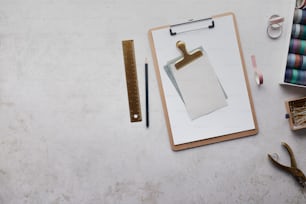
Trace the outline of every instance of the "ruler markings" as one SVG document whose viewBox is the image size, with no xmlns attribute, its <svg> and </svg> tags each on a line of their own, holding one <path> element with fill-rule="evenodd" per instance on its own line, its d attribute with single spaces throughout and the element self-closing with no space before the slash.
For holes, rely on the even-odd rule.
<svg viewBox="0 0 306 204">
<path fill-rule="evenodd" d="M 136 65 L 135 58 L 134 41 L 132 40 L 123 40 L 122 43 L 124 59 L 125 67 L 126 78 L 128 97 L 129 102 L 130 120 L 132 122 L 137 122 L 142 121 L 141 110 L 139 94 L 139 90 L 138 83 Z"/>
</svg>

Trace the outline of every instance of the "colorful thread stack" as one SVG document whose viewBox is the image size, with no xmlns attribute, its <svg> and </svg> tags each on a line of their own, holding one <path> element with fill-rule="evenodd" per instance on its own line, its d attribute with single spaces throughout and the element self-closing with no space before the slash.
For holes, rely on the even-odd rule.
<svg viewBox="0 0 306 204">
<path fill-rule="evenodd" d="M 297 24 L 293 24 L 292 27 L 292 37 L 297 39 L 301 39 L 305 40 L 306 38 L 306 25 Z"/>
<path fill-rule="evenodd" d="M 306 25 L 306 13 L 304 9 L 295 9 L 293 23 L 295 24 L 299 24 Z"/>
<path fill-rule="evenodd" d="M 306 9 L 296 9 L 294 14 L 292 30 L 287 61 L 285 76 L 285 82 L 299 85 L 303 85 L 306 86 Z"/>
</svg>

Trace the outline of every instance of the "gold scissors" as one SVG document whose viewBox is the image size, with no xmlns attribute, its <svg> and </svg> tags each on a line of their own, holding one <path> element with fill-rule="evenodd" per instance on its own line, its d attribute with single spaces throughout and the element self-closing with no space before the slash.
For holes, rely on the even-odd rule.
<svg viewBox="0 0 306 204">
<path fill-rule="evenodd" d="M 284 146 L 288 152 L 290 157 L 291 163 L 291 167 L 283 165 L 283 164 L 278 163 L 269 153 L 268 156 L 270 160 L 274 165 L 282 170 L 286 171 L 286 172 L 291 174 L 297 181 L 302 187 L 306 187 L 306 178 L 304 174 L 297 166 L 296 162 L 295 157 L 292 150 L 289 145 L 283 142 L 282 141 L 282 146 Z"/>
</svg>

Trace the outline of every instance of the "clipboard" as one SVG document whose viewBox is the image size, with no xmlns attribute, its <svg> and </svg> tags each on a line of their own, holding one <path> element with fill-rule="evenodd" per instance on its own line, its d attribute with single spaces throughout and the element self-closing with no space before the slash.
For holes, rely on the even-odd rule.
<svg viewBox="0 0 306 204">
<path fill-rule="evenodd" d="M 171 25 L 162 26 L 150 29 L 148 35 L 151 48 L 155 71 L 157 79 L 167 128 L 170 142 L 172 150 L 177 151 L 214 143 L 255 135 L 258 133 L 258 126 L 252 97 L 244 61 L 236 19 L 234 13 L 229 12 L 204 19 Z M 184 41 L 190 49 L 202 46 L 209 55 L 218 77 L 228 97 L 227 101 L 228 106 L 193 121 L 191 121 L 186 112 L 183 102 L 179 99 L 180 97 L 167 76 L 164 67 L 170 59 L 177 57 L 179 53 L 175 45 L 177 41 Z"/>
</svg>

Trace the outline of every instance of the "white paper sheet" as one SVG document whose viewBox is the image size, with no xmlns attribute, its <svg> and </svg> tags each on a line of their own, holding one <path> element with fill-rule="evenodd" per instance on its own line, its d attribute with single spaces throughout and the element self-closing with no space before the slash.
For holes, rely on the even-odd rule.
<svg viewBox="0 0 306 204">
<path fill-rule="evenodd" d="M 187 111 L 189 116 L 192 120 L 212 112 L 227 105 L 225 96 L 221 86 L 213 68 L 209 61 L 207 53 L 201 50 L 204 54 L 203 56 L 188 64 L 181 69 L 177 70 L 175 66 L 176 61 L 175 61 L 167 66 L 169 69 L 168 74 L 171 78 L 172 75 L 172 80 L 183 100 Z"/>
</svg>

